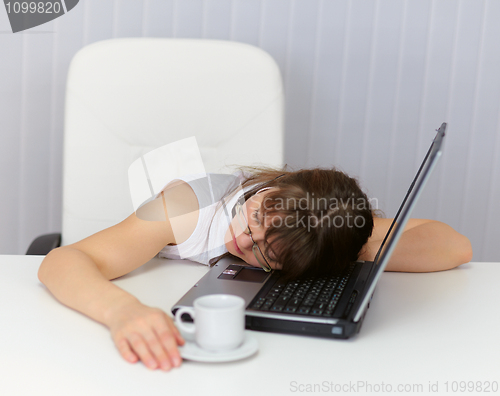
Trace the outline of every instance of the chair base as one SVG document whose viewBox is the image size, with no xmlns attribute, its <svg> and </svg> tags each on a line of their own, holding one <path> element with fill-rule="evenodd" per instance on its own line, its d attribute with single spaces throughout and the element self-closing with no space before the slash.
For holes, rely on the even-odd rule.
<svg viewBox="0 0 500 396">
<path fill-rule="evenodd" d="M 45 234 L 40 236 L 33 240 L 28 249 L 25 255 L 44 255 L 48 254 L 51 250 L 60 246 L 61 244 L 61 233 L 53 233 L 51 234 Z"/>
</svg>

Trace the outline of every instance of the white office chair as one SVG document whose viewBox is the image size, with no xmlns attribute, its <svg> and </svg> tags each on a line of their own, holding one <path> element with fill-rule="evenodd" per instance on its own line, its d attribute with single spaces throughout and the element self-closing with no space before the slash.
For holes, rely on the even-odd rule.
<svg viewBox="0 0 500 396">
<path fill-rule="evenodd" d="M 279 166 L 283 164 L 284 105 L 283 86 L 278 66 L 267 52 L 253 46 L 237 42 L 191 39 L 129 38 L 101 41 L 83 48 L 73 58 L 68 74 L 65 111 L 62 245 L 69 244 L 121 221 L 133 212 L 128 183 L 127 169 L 133 161 L 153 149 L 190 136 L 196 136 L 206 172 L 231 172 L 235 165 L 264 165 Z M 59 243 L 56 235 L 38 237 L 26 254 L 45 254 Z"/>
</svg>

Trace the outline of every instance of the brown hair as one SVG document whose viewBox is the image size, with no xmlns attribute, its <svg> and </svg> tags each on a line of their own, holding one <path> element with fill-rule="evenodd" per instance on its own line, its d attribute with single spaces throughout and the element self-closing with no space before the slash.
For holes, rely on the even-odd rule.
<svg viewBox="0 0 500 396">
<path fill-rule="evenodd" d="M 272 257 L 282 265 L 283 274 L 288 278 L 337 274 L 344 270 L 348 263 L 356 260 L 362 248 L 371 235 L 373 227 L 373 212 L 368 198 L 359 186 L 357 180 L 334 168 L 330 169 L 319 168 L 290 171 L 286 166 L 282 169 L 247 167 L 240 168 L 244 175 L 243 187 L 252 187 L 245 195 L 246 200 L 262 187 L 277 187 L 268 192 L 261 207 L 261 212 L 264 219 L 268 219 L 268 227 L 265 234 L 266 245 L 265 254 Z"/>
</svg>

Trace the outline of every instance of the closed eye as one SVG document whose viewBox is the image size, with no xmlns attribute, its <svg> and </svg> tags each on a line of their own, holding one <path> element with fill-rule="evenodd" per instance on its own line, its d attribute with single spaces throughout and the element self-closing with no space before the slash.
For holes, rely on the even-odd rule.
<svg viewBox="0 0 500 396">
<path fill-rule="evenodd" d="M 259 226 L 261 226 L 261 223 L 258 217 L 258 214 L 259 210 L 257 207 L 257 210 L 256 208 L 252 214 L 252 216 L 254 220 L 257 224 Z"/>
<path fill-rule="evenodd" d="M 272 254 L 270 255 L 266 255 L 266 259 L 267 258 L 269 262 L 273 262 L 276 263 L 276 259 L 272 258 L 273 257 L 275 256 Z"/>
</svg>

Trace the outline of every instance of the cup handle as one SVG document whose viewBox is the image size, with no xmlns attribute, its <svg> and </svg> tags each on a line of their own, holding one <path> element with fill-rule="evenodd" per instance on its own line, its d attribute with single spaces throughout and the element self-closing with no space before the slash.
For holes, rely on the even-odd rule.
<svg viewBox="0 0 500 396">
<path fill-rule="evenodd" d="M 195 333 L 195 325 L 191 324 L 187 324 L 181 320 L 183 313 L 188 313 L 194 320 L 195 316 L 195 313 L 193 308 L 189 307 L 182 307 L 177 310 L 175 314 L 175 319 L 176 325 L 182 333 L 183 332 L 192 335 Z"/>
</svg>

